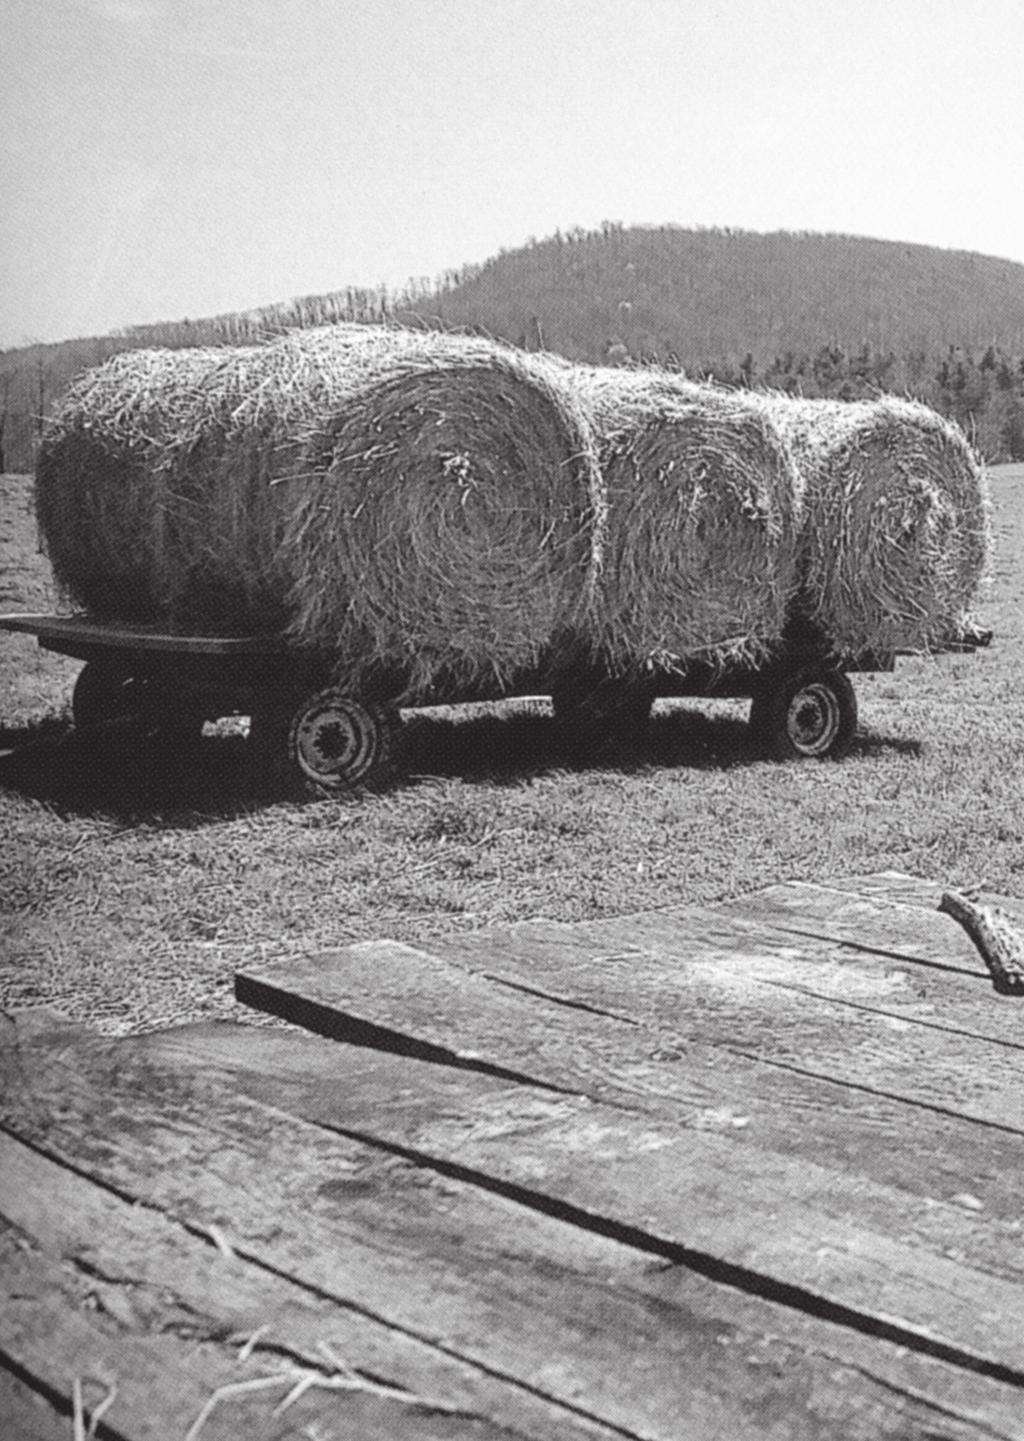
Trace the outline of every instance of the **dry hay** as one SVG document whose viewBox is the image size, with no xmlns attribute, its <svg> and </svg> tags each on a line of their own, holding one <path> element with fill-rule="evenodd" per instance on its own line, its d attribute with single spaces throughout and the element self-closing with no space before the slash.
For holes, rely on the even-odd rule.
<svg viewBox="0 0 1024 1441">
<path fill-rule="evenodd" d="M 155 562 L 162 548 L 167 509 L 153 472 L 164 447 L 178 430 L 183 395 L 216 361 L 210 351 L 140 350 L 117 355 L 103 365 L 84 373 L 72 384 L 44 431 L 36 466 L 35 503 L 42 544 L 50 560 L 57 583 L 71 601 L 101 617 L 148 620 L 161 614 L 159 567 Z"/>
<path fill-rule="evenodd" d="M 539 666 L 557 633 L 580 626 L 591 602 L 603 517 L 603 493 L 590 431 L 583 412 L 550 368 L 506 347 L 482 339 L 434 333 L 386 331 L 354 352 L 329 407 L 306 429 L 305 478 L 294 485 L 286 542 L 295 576 L 290 632 L 299 643 L 333 650 L 358 673 L 381 666 L 400 675 L 404 695 L 492 693 Z"/>
<path fill-rule="evenodd" d="M 544 366 L 484 339 L 367 326 L 341 325 L 298 331 L 259 347 L 125 353 L 78 379 L 48 428 L 36 470 L 39 524 L 57 579 L 72 600 L 102 618 L 159 622 L 180 631 L 286 628 L 296 644 L 333 652 L 354 675 L 383 667 L 400 678 L 410 698 L 437 684 L 490 693 L 537 665 L 555 634 L 576 624 L 590 606 L 603 518 L 602 489 L 589 428 L 575 401 Z"/>
<path fill-rule="evenodd" d="M 36 468 L 36 501 L 41 537 L 59 585 L 71 601 L 99 617 L 137 623 L 158 622 L 177 631 L 243 631 L 283 625 L 291 577 L 283 551 L 284 499 L 273 483 L 295 470 L 297 434 L 328 393 L 348 351 L 368 340 L 358 326 L 337 326 L 328 347 L 321 338 L 298 344 L 123 352 L 74 381 L 45 432 Z"/>
<path fill-rule="evenodd" d="M 805 522 L 802 546 L 802 607 L 840 655 L 926 649 L 962 631 L 987 565 L 990 542 L 989 498 L 985 471 L 959 428 L 922 404 L 893 397 L 850 403 L 771 395 L 761 401 L 791 447 L 805 486 Z"/>
<path fill-rule="evenodd" d="M 36 470 L 36 502 L 41 534 L 57 580 L 72 601 L 101 618 L 162 623 L 176 630 L 247 630 L 278 620 L 286 581 L 278 558 L 280 527 L 272 513 L 276 504 L 267 480 L 273 475 L 276 413 L 264 401 L 266 380 L 260 348 L 208 348 L 191 350 L 125 352 L 76 380 L 44 434 Z"/>
<path fill-rule="evenodd" d="M 574 385 L 595 426 L 609 509 L 598 610 L 599 646 L 615 669 L 651 663 L 681 669 L 696 658 L 713 663 L 757 663 L 781 638 L 796 578 L 795 558 L 800 504 L 797 475 L 789 453 L 769 419 L 741 393 L 691 383 L 672 373 L 653 369 L 622 370 L 578 368 L 574 372 Z"/>
</svg>

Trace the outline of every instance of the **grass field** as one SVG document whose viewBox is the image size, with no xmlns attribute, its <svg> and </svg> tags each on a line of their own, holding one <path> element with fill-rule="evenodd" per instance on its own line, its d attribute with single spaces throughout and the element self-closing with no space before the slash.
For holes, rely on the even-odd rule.
<svg viewBox="0 0 1024 1441">
<path fill-rule="evenodd" d="M 962 887 L 982 880 L 997 890 L 1024 895 L 1024 465 L 993 472 L 998 552 L 980 617 L 997 631 L 993 648 L 970 657 L 901 661 L 895 674 L 856 677 L 862 732 L 846 761 L 779 765 L 755 758 L 740 703 L 659 702 L 648 735 L 588 770 L 559 754 L 550 716 L 540 704 L 422 714 L 413 721 L 406 778 L 387 793 L 357 799 L 298 803 L 255 797 L 245 783 L 243 739 L 229 734 L 208 735 L 188 757 L 142 748 L 107 757 L 74 738 L 66 708 L 77 665 L 40 651 L 31 639 L 0 633 L 0 747 L 18 748 L 0 762 L 0 1004 L 10 1008 L 47 1004 L 116 1032 L 235 1013 L 231 981 L 237 965 L 384 935 L 415 942 L 445 931 L 535 915 L 575 919 L 727 896 L 783 879 L 816 878 L 893 867 Z M 53 603 L 46 565 L 36 552 L 28 479 L 0 479 L 0 610 L 41 609 Z"/>
</svg>

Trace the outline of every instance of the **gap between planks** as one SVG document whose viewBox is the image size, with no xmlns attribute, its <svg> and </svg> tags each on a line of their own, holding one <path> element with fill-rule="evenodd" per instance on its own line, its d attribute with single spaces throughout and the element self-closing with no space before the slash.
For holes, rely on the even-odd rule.
<svg viewBox="0 0 1024 1441">
<path fill-rule="evenodd" d="M 99 1046 L 56 1046 L 25 1038 L 20 1057 L 36 1080 L 28 1110 L 15 1108 L 10 1123 L 45 1131 L 49 1148 L 103 1170 L 104 1182 L 128 1185 L 138 1199 L 196 1224 L 209 1215 L 232 1215 L 231 1241 L 251 1244 L 262 1263 L 350 1306 L 367 1303 L 392 1312 L 388 1320 L 427 1329 L 455 1325 L 459 1306 L 469 1305 L 461 1344 L 491 1357 L 505 1345 L 516 1365 L 577 1397 L 582 1381 L 603 1398 L 601 1410 L 606 1426 L 619 1414 L 625 1434 L 678 1439 L 681 1417 L 692 1423 L 686 1434 L 762 1437 L 765 1414 L 799 1416 L 801 1435 L 912 1438 L 944 1436 L 1020 1436 L 1012 1424 L 1020 1392 L 936 1361 L 686 1276 L 677 1269 L 650 1271 L 635 1252 L 450 1180 L 425 1186 L 421 1168 L 381 1156 L 379 1146 L 368 1148 L 244 1099 L 197 1048 L 195 1069 L 169 1063 L 170 1034 Z M 438 1253 L 418 1243 L 396 1272 L 399 1218 L 439 1242 L 447 1226 L 452 1238 Z M 365 1188 L 377 1174 L 380 1203 L 345 1194 L 334 1204 L 324 1186 L 340 1169 Z M 267 1063 L 292 1036 L 250 1030 L 243 1042 Z M 404 1068 L 414 1088 L 421 1073 L 442 1079 L 439 1068 L 390 1059 L 389 1089 Z M 298 1048 L 314 1073 L 335 1049 L 315 1043 Z M 497 1087 L 494 1080 L 465 1074 L 445 1078 L 461 1088 Z M 484 1326 L 479 1308 L 496 1285 L 501 1307 Z M 358 1216 L 389 1240 L 359 1238 Z M 110 1132 L 103 1148 L 96 1149 L 96 1125 L 106 1120 Z M 259 1067 L 270 1085 L 280 1079 L 272 1066 Z M 496 1248 L 490 1261 L 472 1254 L 480 1246 Z M 518 1273 L 525 1267 L 532 1280 L 525 1291 Z M 721 1332 L 734 1334 L 734 1344 L 721 1345 Z"/>
</svg>

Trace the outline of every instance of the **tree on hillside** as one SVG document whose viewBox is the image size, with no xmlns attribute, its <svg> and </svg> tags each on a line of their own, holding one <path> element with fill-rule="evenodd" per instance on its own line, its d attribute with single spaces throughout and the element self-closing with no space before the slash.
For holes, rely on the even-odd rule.
<svg viewBox="0 0 1024 1441">
<path fill-rule="evenodd" d="M 17 373 L 16 369 L 10 368 L 0 372 L 0 474 L 5 474 L 7 470 L 7 459 L 4 445 L 10 413 L 12 392 Z"/>
<path fill-rule="evenodd" d="M 997 458 L 1012 461 L 1024 460 L 1024 397 L 1009 390 L 997 389 L 991 396 L 985 409 L 978 418 L 977 425 L 976 442 L 981 453 L 993 459 Z"/>
<path fill-rule="evenodd" d="M 49 371 L 42 354 L 37 357 L 35 370 L 34 411 L 35 439 L 37 448 L 41 438 L 46 416 L 47 390 L 49 375 Z"/>
</svg>

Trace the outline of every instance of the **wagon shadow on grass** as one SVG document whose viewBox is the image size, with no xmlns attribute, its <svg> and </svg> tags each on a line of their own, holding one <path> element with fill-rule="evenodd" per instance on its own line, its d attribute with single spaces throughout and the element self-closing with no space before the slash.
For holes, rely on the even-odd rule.
<svg viewBox="0 0 1024 1441">
<path fill-rule="evenodd" d="M 404 730 L 403 769 L 412 781 L 419 775 L 446 775 L 516 784 L 525 776 L 553 771 L 613 770 L 627 773 L 655 768 L 725 769 L 753 764 L 758 760 L 745 720 L 726 715 L 709 717 L 697 711 L 677 707 L 667 713 L 657 710 L 645 727 L 611 736 L 595 749 L 576 747 L 570 735 L 560 733 L 545 701 L 487 707 L 444 708 L 407 713 Z"/>
<path fill-rule="evenodd" d="M 129 824 L 155 822 L 179 826 L 194 826 L 226 818 L 251 808 L 245 737 L 209 738 L 171 745 L 158 738 L 119 739 L 116 743 L 78 735 L 69 727 L 39 732 L 36 728 L 23 732 L 0 729 L 0 790 L 27 796 L 63 815 L 101 814 Z"/>
<path fill-rule="evenodd" d="M 110 814 L 128 823 L 156 823 L 178 827 L 195 827 L 294 799 L 253 778 L 245 734 L 213 734 L 185 743 L 149 736 L 103 740 L 77 735 L 66 721 L 52 718 L 24 730 L 0 729 L 0 789 L 27 796 L 64 814 Z M 722 707 L 717 714 L 677 702 L 659 703 L 647 725 L 633 733 L 616 737 L 597 755 L 579 754 L 559 733 L 545 700 L 486 706 L 445 707 L 405 713 L 401 767 L 387 787 L 393 792 L 418 785 L 426 777 L 459 777 L 496 786 L 521 784 L 524 778 L 559 771 L 582 773 L 601 769 L 626 774 L 664 770 L 725 771 L 762 764 L 742 706 Z M 880 756 L 893 751 L 916 757 L 921 752 L 920 742 L 867 730 L 854 741 L 851 756 Z M 373 801 L 366 792 L 353 792 L 339 803 Z"/>
</svg>

